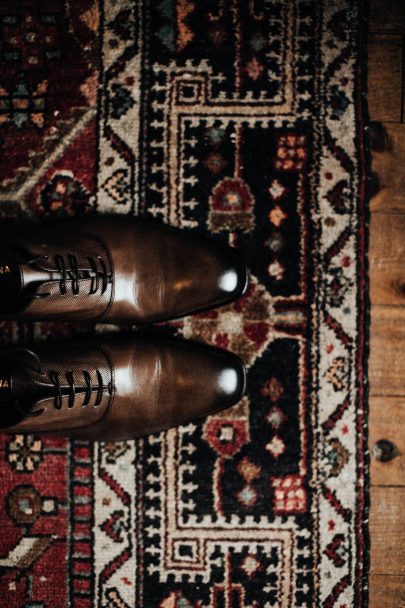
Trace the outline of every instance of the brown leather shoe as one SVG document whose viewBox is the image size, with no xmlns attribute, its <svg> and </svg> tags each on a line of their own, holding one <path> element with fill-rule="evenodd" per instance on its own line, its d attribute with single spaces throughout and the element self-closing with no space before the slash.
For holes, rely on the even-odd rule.
<svg viewBox="0 0 405 608">
<path fill-rule="evenodd" d="M 167 320 L 226 303 L 242 295 L 247 283 L 246 267 L 237 251 L 230 247 L 190 233 L 138 218 L 115 216 L 94 216 L 38 225 L 3 227 L 0 232 L 0 315 L 1 319 L 84 321 L 131 324 Z"/>
<path fill-rule="evenodd" d="M 89 341 L 63 343 L 44 343 L 30 347 L 12 346 L 0 352 L 0 427 L 4 432 L 23 433 L 57 432 L 69 436 L 95 440 L 125 440 L 166 429 L 231 406 L 241 398 L 245 389 L 245 367 L 235 355 L 219 349 L 190 342 L 135 335 L 97 336 Z"/>
</svg>

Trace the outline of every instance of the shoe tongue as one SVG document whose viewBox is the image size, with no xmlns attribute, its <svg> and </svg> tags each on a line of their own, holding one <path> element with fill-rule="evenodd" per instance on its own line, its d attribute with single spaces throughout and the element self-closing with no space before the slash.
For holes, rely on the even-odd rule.
<svg viewBox="0 0 405 608">
<path fill-rule="evenodd" d="M 0 368 L 0 404 L 2 403 L 9 402 L 11 397 L 12 391 L 13 381 L 10 370 Z"/>
<path fill-rule="evenodd" d="M 16 303 L 20 295 L 22 286 L 22 275 L 20 266 L 16 263 L 12 263 L 7 259 L 0 257 L 0 310 L 4 311 L 8 309 L 13 310 Z"/>
<path fill-rule="evenodd" d="M 40 268 L 40 267 L 33 265 L 24 264 L 20 266 L 21 272 L 21 289 L 26 289 L 28 288 L 31 292 L 35 291 L 35 287 L 39 286 L 42 283 L 53 280 L 59 278 L 59 274 L 56 278 L 54 273 Z"/>
<path fill-rule="evenodd" d="M 41 264 L 30 264 L 22 262 L 14 262 L 5 257 L 0 256 L 0 309 L 3 313 L 14 312 L 22 307 L 26 305 L 27 300 L 29 301 L 36 292 L 37 288 L 45 282 L 60 279 L 60 274 L 49 269 L 41 267 Z M 17 259 L 21 257 L 29 258 L 28 254 L 22 256 L 18 251 L 15 255 Z M 11 260 L 14 255 L 10 255 Z"/>
<path fill-rule="evenodd" d="M 31 410 L 35 403 L 39 398 L 47 396 L 43 389 L 39 389 L 35 382 L 35 378 L 38 372 L 35 367 L 31 367 L 30 362 L 31 355 L 20 350 L 21 359 L 12 357 L 9 366 L 5 360 L 0 360 L 0 427 L 4 427 L 13 426 L 28 417 L 32 416 Z M 47 389 L 46 393 L 52 394 Z"/>
<path fill-rule="evenodd" d="M 0 309 L 3 313 L 14 312 L 23 306 L 26 298 L 30 299 L 40 284 L 58 277 L 53 273 L 37 266 L 21 263 L 13 262 L 4 257 L 0 256 Z"/>
<path fill-rule="evenodd" d="M 24 417 L 24 413 L 29 411 L 29 405 L 27 410 L 29 390 L 29 377 L 23 368 L 14 368 L 12 372 L 3 365 L 3 361 L 0 364 L 0 427 L 6 428 L 20 422 Z M 19 406 L 21 400 L 25 402 L 23 407 Z"/>
</svg>

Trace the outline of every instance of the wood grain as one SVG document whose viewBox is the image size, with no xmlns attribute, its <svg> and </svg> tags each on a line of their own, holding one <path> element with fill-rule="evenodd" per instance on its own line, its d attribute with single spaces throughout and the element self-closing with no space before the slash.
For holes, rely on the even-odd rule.
<svg viewBox="0 0 405 608">
<path fill-rule="evenodd" d="M 370 590 L 370 599 L 369 608 L 405 608 L 405 576 L 385 575 L 371 575 L 369 584 Z"/>
<path fill-rule="evenodd" d="M 371 456 L 371 482 L 373 486 L 386 486 L 405 485 L 405 438 L 404 434 L 405 422 L 405 399 L 400 399 L 392 397 L 375 397 L 370 399 L 369 438 L 369 445 Z M 390 462 L 379 462 L 372 456 L 372 448 L 375 443 L 382 439 L 386 439 L 390 441 L 395 445 L 397 454 Z"/>
<path fill-rule="evenodd" d="M 386 32 L 398 34 L 405 34 L 405 3 L 397 0 L 372 0 L 370 5 L 369 26 L 371 31 L 376 32 Z"/>
<path fill-rule="evenodd" d="M 371 132 L 373 148 L 373 191 L 378 193 L 371 200 L 370 253 L 370 282 L 372 303 L 371 350 L 369 373 L 371 384 L 369 443 L 370 449 L 377 439 L 390 439 L 402 454 L 388 463 L 381 463 L 371 460 L 371 484 L 370 531 L 371 545 L 370 608 L 405 608 L 405 555 L 405 528 L 403 510 L 405 496 L 404 479 L 404 425 L 405 398 L 398 397 L 405 394 L 405 305 L 402 289 L 404 272 L 402 266 L 405 206 L 405 125 L 401 124 L 405 116 L 404 74 L 405 4 L 404 0 L 370 0 L 369 35 L 368 101 L 371 120 L 387 121 Z"/>
<path fill-rule="evenodd" d="M 379 187 L 378 193 L 372 198 L 370 207 L 372 212 L 405 212 L 405 124 L 393 124 L 385 123 L 384 126 L 387 141 L 386 145 L 387 149 L 383 152 L 377 151 L 373 151 L 372 168 L 373 172 L 378 175 Z"/>
<path fill-rule="evenodd" d="M 393 306 L 375 306 L 372 310 L 369 369 L 370 389 L 371 396 L 385 395 L 390 396 L 405 396 L 405 308 Z"/>
<path fill-rule="evenodd" d="M 405 527 L 403 523 L 403 513 L 405 501 L 405 488 L 377 487 L 372 487 L 371 492 L 370 531 L 371 537 L 371 574 L 392 574 L 405 575 Z"/>
<path fill-rule="evenodd" d="M 368 88 L 374 92 L 369 97 L 369 113 L 372 120 L 376 120 L 392 122 L 400 122 L 402 114 L 401 106 L 402 100 L 402 59 L 403 51 L 402 47 L 403 41 L 402 36 L 387 34 L 370 34 L 368 48 L 368 59 L 369 69 Z"/>
<path fill-rule="evenodd" d="M 370 241 L 369 261 L 370 275 L 370 294 L 372 303 L 380 305 L 405 305 L 405 215 L 385 213 L 372 214 L 370 229 L 372 237 Z"/>
</svg>

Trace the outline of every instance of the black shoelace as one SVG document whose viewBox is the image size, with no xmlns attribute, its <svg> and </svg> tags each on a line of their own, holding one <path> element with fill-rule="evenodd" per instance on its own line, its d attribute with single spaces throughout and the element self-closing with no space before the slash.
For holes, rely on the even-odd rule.
<svg viewBox="0 0 405 608">
<path fill-rule="evenodd" d="M 112 393 L 112 385 L 110 381 L 105 385 L 100 371 L 96 370 L 98 384 L 93 385 L 90 373 L 86 370 L 82 370 L 85 386 L 76 386 L 74 375 L 72 371 L 66 371 L 65 376 L 67 383 L 67 388 L 61 385 L 60 377 L 61 373 L 53 370 L 49 371 L 49 378 L 55 388 L 54 403 L 55 410 L 61 410 L 63 402 L 63 396 L 68 395 L 68 408 L 73 408 L 77 394 L 85 394 L 82 406 L 88 405 L 94 392 L 96 392 L 96 398 L 93 405 L 96 407 L 102 402 L 103 395 L 106 391 L 110 396 Z"/>
<path fill-rule="evenodd" d="M 45 410 L 42 408 L 32 411 L 32 405 L 34 401 L 40 401 L 44 399 L 54 399 L 54 406 L 56 410 L 61 410 L 63 406 L 63 398 L 67 396 L 68 400 L 67 405 L 69 409 L 74 407 L 77 395 L 84 395 L 81 407 L 89 405 L 92 397 L 95 393 L 94 407 L 99 406 L 105 394 L 112 395 L 113 391 L 112 381 L 104 382 L 102 374 L 99 369 L 94 370 L 97 378 L 97 382 L 93 382 L 90 373 L 86 370 L 81 371 L 84 381 L 76 385 L 75 377 L 73 371 L 69 370 L 65 372 L 50 370 L 47 373 L 52 386 L 47 385 L 38 355 L 31 350 L 23 347 L 20 350 L 30 356 L 35 363 L 33 370 L 41 375 L 42 379 L 38 382 L 33 383 L 32 388 L 20 395 L 14 394 L 13 388 L 10 393 L 10 398 L 15 412 L 23 419 L 30 417 L 39 417 Z M 60 379 L 64 375 L 66 379 L 66 384 Z M 10 364 L 10 360 L 8 358 L 6 367 L 8 368 Z M 76 370 L 75 374 L 80 376 L 80 372 Z M 13 365 L 18 365 L 16 360 Z"/>
<path fill-rule="evenodd" d="M 66 294 L 68 290 L 68 284 L 71 283 L 72 293 L 78 296 L 80 288 L 80 281 L 91 279 L 91 282 L 89 294 L 92 295 L 98 292 L 101 286 L 101 293 L 104 294 L 112 280 L 111 273 L 108 272 L 104 260 L 99 256 L 97 258 L 102 270 L 99 269 L 97 263 L 91 256 L 86 256 L 90 267 L 86 269 L 79 268 L 77 257 L 73 254 L 69 254 L 66 261 L 63 255 L 57 255 L 54 257 L 57 272 L 61 273 L 61 278 L 57 279 L 59 282 L 59 288 L 62 295 Z M 27 265 L 34 265 L 43 260 L 49 260 L 49 256 L 45 255 L 31 259 Z M 48 291 L 47 293 L 35 294 L 33 298 L 45 298 L 51 295 Z"/>
</svg>

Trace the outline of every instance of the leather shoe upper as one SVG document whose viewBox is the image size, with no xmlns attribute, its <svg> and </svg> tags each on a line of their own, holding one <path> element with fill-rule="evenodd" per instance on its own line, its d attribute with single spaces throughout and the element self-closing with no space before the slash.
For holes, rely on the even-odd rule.
<svg viewBox="0 0 405 608">
<path fill-rule="evenodd" d="M 92 321 L 114 323 L 141 323 L 167 320 L 226 303 L 242 295 L 247 285 L 247 270 L 239 254 L 235 249 L 205 238 L 153 222 L 132 217 L 115 216 L 95 216 L 31 226 L 20 226 L 7 230 L 1 235 L 0 268 L 6 268 L 13 277 L 18 275 L 9 298 L 3 300 L 0 316 L 4 319 L 13 318 L 36 320 Z M 5 272 L 0 278 L 0 293 L 7 276 Z"/>
<path fill-rule="evenodd" d="M 219 349 L 190 342 L 137 335 L 117 335 L 113 336 L 100 336 L 87 341 L 68 343 L 44 343 L 30 347 L 11 346 L 0 353 L 0 427 L 7 432 L 19 433 L 50 432 L 91 440 L 124 440 L 163 430 L 215 412 L 228 407 L 239 401 L 245 391 L 245 367 L 235 355 Z"/>
</svg>

